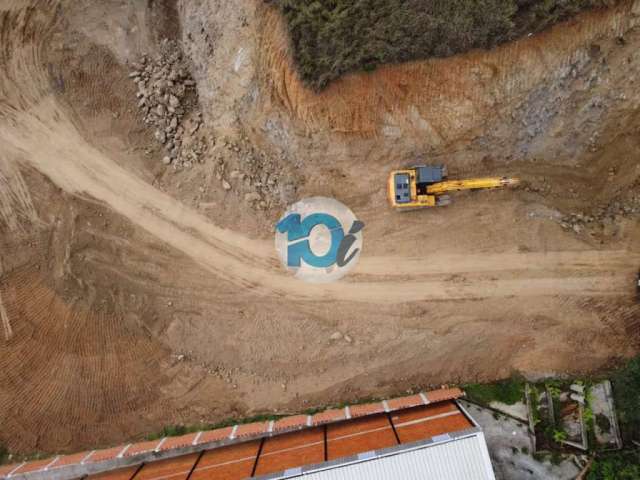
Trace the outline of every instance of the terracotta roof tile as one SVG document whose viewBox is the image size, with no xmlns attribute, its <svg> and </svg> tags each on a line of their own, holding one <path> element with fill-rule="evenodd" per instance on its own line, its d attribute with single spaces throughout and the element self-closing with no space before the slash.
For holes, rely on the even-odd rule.
<svg viewBox="0 0 640 480">
<path fill-rule="evenodd" d="M 13 472 L 13 475 L 24 474 L 24 473 L 35 472 L 43 469 L 55 459 L 53 458 L 48 458 L 48 459 L 33 461 L 27 463 L 22 466 L 17 470 Z"/>
<path fill-rule="evenodd" d="M 193 453 L 171 458 L 145 463 L 144 465 L 134 477 L 138 480 L 157 480 L 161 479 L 182 480 L 186 479 L 194 466 L 200 454 L 195 452 Z"/>
<path fill-rule="evenodd" d="M 198 435 L 197 433 L 192 433 L 176 437 L 168 437 L 162 445 L 160 446 L 159 451 L 165 451 L 170 450 L 174 448 L 179 448 L 189 446 L 191 446 Z"/>
<path fill-rule="evenodd" d="M 401 411 L 393 415 L 392 418 L 396 431 L 402 443 L 408 443 L 419 440 L 466 429 L 473 426 L 452 401 Z"/>
<path fill-rule="evenodd" d="M 302 428 L 307 426 L 308 415 L 296 415 L 294 416 L 287 417 L 277 420 L 274 424 L 273 431 L 280 431 L 289 429 Z"/>
<path fill-rule="evenodd" d="M 458 388 L 446 388 L 448 389 L 443 389 L 426 392 L 427 399 L 431 402 L 437 402 L 455 399 L 459 398 L 463 395 L 463 391 Z"/>
<path fill-rule="evenodd" d="M 425 404 L 421 396 L 417 394 L 417 395 L 406 396 L 393 399 L 387 401 L 388 406 L 391 410 L 395 410 L 412 407 Z"/>
<path fill-rule="evenodd" d="M 380 402 L 375 403 L 370 403 L 366 404 L 354 405 L 350 407 L 350 411 L 352 418 L 354 418 L 374 414 L 384 412 L 384 405 Z"/>
<path fill-rule="evenodd" d="M 256 422 L 254 423 L 244 424 L 238 425 L 235 434 L 235 438 L 244 437 L 251 437 L 265 433 L 267 430 L 270 422 Z"/>
<path fill-rule="evenodd" d="M 265 440 L 256 467 L 255 476 L 264 475 L 279 472 L 309 464 L 316 464 L 324 461 L 325 455 L 324 428 L 311 428 L 275 436 Z"/>
<path fill-rule="evenodd" d="M 234 427 L 225 427 L 218 429 L 209 431 L 205 431 L 201 434 L 196 443 L 196 445 L 204 443 L 220 441 L 229 438 L 230 435 Z"/>
<path fill-rule="evenodd" d="M 315 426 L 336 421 L 344 420 L 346 418 L 344 409 L 333 409 L 329 410 L 326 410 L 313 415 L 312 420 L 312 424 Z"/>
<path fill-rule="evenodd" d="M 132 445 L 124 452 L 123 457 L 130 457 L 135 455 L 153 451 L 157 448 L 161 441 L 162 440 L 151 440 L 153 441 L 148 441 L 137 443 Z"/>
<path fill-rule="evenodd" d="M 190 478 L 191 480 L 234 479 L 249 478 L 252 472 L 261 442 L 256 440 L 209 450 L 204 453 L 197 465 Z"/>
<path fill-rule="evenodd" d="M 135 474 L 139 467 L 138 465 L 132 466 L 104 472 L 96 474 L 90 475 L 86 478 L 89 480 L 130 480 Z"/>
<path fill-rule="evenodd" d="M 83 461 L 88 464 L 114 459 L 120 454 L 126 457 L 130 457 L 157 449 L 163 451 L 194 445 L 199 445 L 229 439 L 233 432 L 233 437 L 238 439 L 260 435 L 268 431 L 279 432 L 298 429 L 346 420 L 348 410 L 350 418 L 364 417 L 384 412 L 386 403 L 390 411 L 400 410 L 423 405 L 425 397 L 428 403 L 433 404 L 458 398 L 464 394 L 460 388 L 448 388 L 389 400 L 388 401 L 350 406 L 346 409 L 333 409 L 320 412 L 312 416 L 310 423 L 308 415 L 297 415 L 280 419 L 274 422 L 260 422 L 238 425 L 234 427 L 226 427 L 215 430 L 188 434 L 178 437 L 169 437 L 164 439 L 138 443 L 128 446 L 124 445 L 92 452 L 84 452 L 72 455 L 61 456 L 52 464 L 53 458 L 28 463 L 23 465 L 0 466 L 0 476 L 5 475 L 18 467 L 15 474 L 37 471 L 50 465 L 52 470 L 71 465 L 79 464 Z"/>
<path fill-rule="evenodd" d="M 120 452 L 122 451 L 125 446 L 121 445 L 120 446 L 102 450 L 98 450 L 94 453 L 87 459 L 85 463 L 89 464 L 96 463 L 103 461 L 115 459 Z"/>
<path fill-rule="evenodd" d="M 79 453 L 70 455 L 61 456 L 51 468 L 53 469 L 71 465 L 80 464 L 84 458 L 85 458 L 89 455 L 90 451 L 89 451 Z"/>
<path fill-rule="evenodd" d="M 9 474 L 12 471 L 17 468 L 20 464 L 10 464 L 12 465 L 8 465 L 0 466 L 0 476 L 4 476 Z"/>
<path fill-rule="evenodd" d="M 358 418 L 350 421 L 331 424 L 327 426 L 327 458 L 331 460 L 370 451 L 393 446 L 397 444 L 396 438 L 393 431 L 392 426 L 386 414 L 379 414 Z"/>
</svg>

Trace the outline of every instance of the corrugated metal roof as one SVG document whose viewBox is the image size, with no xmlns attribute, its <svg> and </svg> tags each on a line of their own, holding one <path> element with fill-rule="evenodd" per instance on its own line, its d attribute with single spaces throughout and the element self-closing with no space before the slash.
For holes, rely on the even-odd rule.
<svg viewBox="0 0 640 480">
<path fill-rule="evenodd" d="M 306 472 L 298 476 L 308 480 L 423 480 L 496 480 L 482 431 L 476 433 L 456 439 L 409 449 L 378 457 L 372 456 L 368 459 L 354 463 L 339 465 L 315 472 Z M 295 474 L 283 478 L 296 478 Z"/>
</svg>

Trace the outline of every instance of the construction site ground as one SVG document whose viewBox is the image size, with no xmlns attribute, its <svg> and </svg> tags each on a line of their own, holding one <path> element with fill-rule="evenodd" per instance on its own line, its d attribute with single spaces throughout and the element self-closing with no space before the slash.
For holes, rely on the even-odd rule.
<svg viewBox="0 0 640 480">
<path fill-rule="evenodd" d="M 601 370 L 638 352 L 640 309 L 634 294 L 640 259 L 640 1 L 628 1 L 613 9 L 586 13 L 549 30 L 492 50 L 380 68 L 374 72 L 347 75 L 318 94 L 302 86 L 296 75 L 282 18 L 272 5 L 258 0 L 187 0 L 142 2 L 85 0 L 4 0 L 0 5 L 0 441 L 15 453 L 78 451 L 139 438 L 170 424 L 194 424 L 267 412 L 296 412 L 314 406 L 405 391 L 413 387 L 500 379 L 517 370 L 531 376 L 579 374 Z M 274 246 L 274 224 L 291 202 L 314 195 L 337 198 L 365 222 L 363 253 L 355 271 L 337 284 L 311 285 L 292 278 L 280 265 Z M 418 161 L 447 164 L 451 178 L 505 174 L 523 179 L 517 190 L 457 193 L 450 207 L 399 214 L 388 207 L 385 188 L 388 171 Z M 164 88 L 177 88 L 181 123 L 158 132 L 167 112 L 147 94 L 141 66 Z M 183 62 L 186 73 L 168 78 L 168 61 Z"/>
</svg>

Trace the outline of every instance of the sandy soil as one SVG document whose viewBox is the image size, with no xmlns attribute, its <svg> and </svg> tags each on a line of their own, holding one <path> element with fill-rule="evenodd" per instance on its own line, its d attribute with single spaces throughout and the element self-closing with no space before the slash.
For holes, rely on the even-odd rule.
<svg viewBox="0 0 640 480">
<path fill-rule="evenodd" d="M 451 382 L 497 379 L 517 370 L 533 376 L 594 371 L 637 352 L 640 314 L 632 283 L 640 262 L 640 94 L 635 84 L 640 80 L 640 2 L 628 2 L 615 11 L 588 14 L 552 30 L 493 51 L 384 68 L 371 74 L 350 75 L 318 96 L 306 90 L 294 75 L 280 18 L 258 0 L 151 2 L 150 6 L 122 1 L 9 1 L 0 6 L 0 380 L 0 442 L 19 452 L 76 450 L 125 441 L 173 423 L 194 423 L 265 411 L 295 411 L 314 405 Z M 272 227 L 284 201 L 319 194 L 343 200 L 366 223 L 364 252 L 355 273 L 338 284 L 313 286 L 288 278 L 274 255 Z M 136 90 L 128 74 L 141 52 L 153 53 L 163 37 L 178 39 L 191 65 L 205 122 L 202 129 L 215 140 L 203 163 L 183 170 L 162 165 L 162 151 L 136 108 Z M 387 208 L 384 189 L 387 171 L 420 157 L 446 163 L 452 175 L 500 174 L 521 176 L 524 187 L 515 190 L 458 194 L 450 208 L 401 214 Z M 243 185 L 224 190 L 215 174 L 221 158 L 230 169 L 242 167 L 244 154 L 224 146 L 229 142 L 245 142 L 275 162 L 282 191 L 264 210 L 255 209 L 243 202 Z M 594 219 L 578 224 L 567 219 L 572 212 Z M 348 335 L 351 341 L 329 339 L 336 330 Z"/>
</svg>

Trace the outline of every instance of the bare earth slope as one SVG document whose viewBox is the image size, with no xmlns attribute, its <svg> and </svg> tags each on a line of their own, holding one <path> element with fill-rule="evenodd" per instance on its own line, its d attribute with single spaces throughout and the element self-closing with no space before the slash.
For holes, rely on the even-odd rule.
<svg viewBox="0 0 640 480">
<path fill-rule="evenodd" d="M 530 374 L 592 370 L 636 352 L 638 308 L 633 299 L 633 278 L 640 263 L 640 232 L 634 210 L 617 212 L 581 230 L 561 227 L 562 215 L 636 200 L 639 176 L 638 93 L 628 78 L 640 70 L 637 4 L 630 1 L 618 11 L 580 17 L 568 35 L 562 28 L 491 52 L 474 52 L 461 58 L 385 68 L 376 74 L 348 76 L 319 96 L 302 89 L 278 44 L 274 12 L 258 2 L 181 1 L 167 11 L 180 16 L 180 32 L 159 31 L 155 12 L 121 3 L 9 1 L 0 6 L 0 246 L 0 424 L 0 442 L 18 451 L 76 449 L 125 440 L 170 423 L 208 421 L 259 410 L 296 409 L 351 396 L 367 396 L 420 384 L 498 378 L 517 368 Z M 332 195 L 350 205 L 366 223 L 365 250 L 355 274 L 339 284 L 312 286 L 287 277 L 276 260 L 270 228 L 280 211 L 255 211 L 209 180 L 218 150 L 191 171 L 169 171 L 141 156 L 145 149 L 157 153 L 134 107 L 136 100 L 123 63 L 152 48 L 160 34 L 178 35 L 191 58 L 207 126 L 219 139 L 245 136 L 265 150 L 286 151 L 281 160 L 294 164 L 302 180 L 296 196 Z M 385 208 L 385 172 L 426 151 L 458 173 L 515 172 L 526 180 L 523 190 L 459 195 L 451 209 L 398 215 Z M 446 78 L 465 80 L 495 71 L 469 89 Z M 430 72 L 440 89 L 425 87 L 417 70 Z M 336 329 L 351 336 L 352 342 L 329 340 Z M 202 184 L 213 198 L 190 197 Z M 211 31 L 211 46 L 197 37 Z M 585 136 L 597 131 L 594 149 Z M 200 208 L 204 202 L 216 205 L 212 213 Z"/>
</svg>

